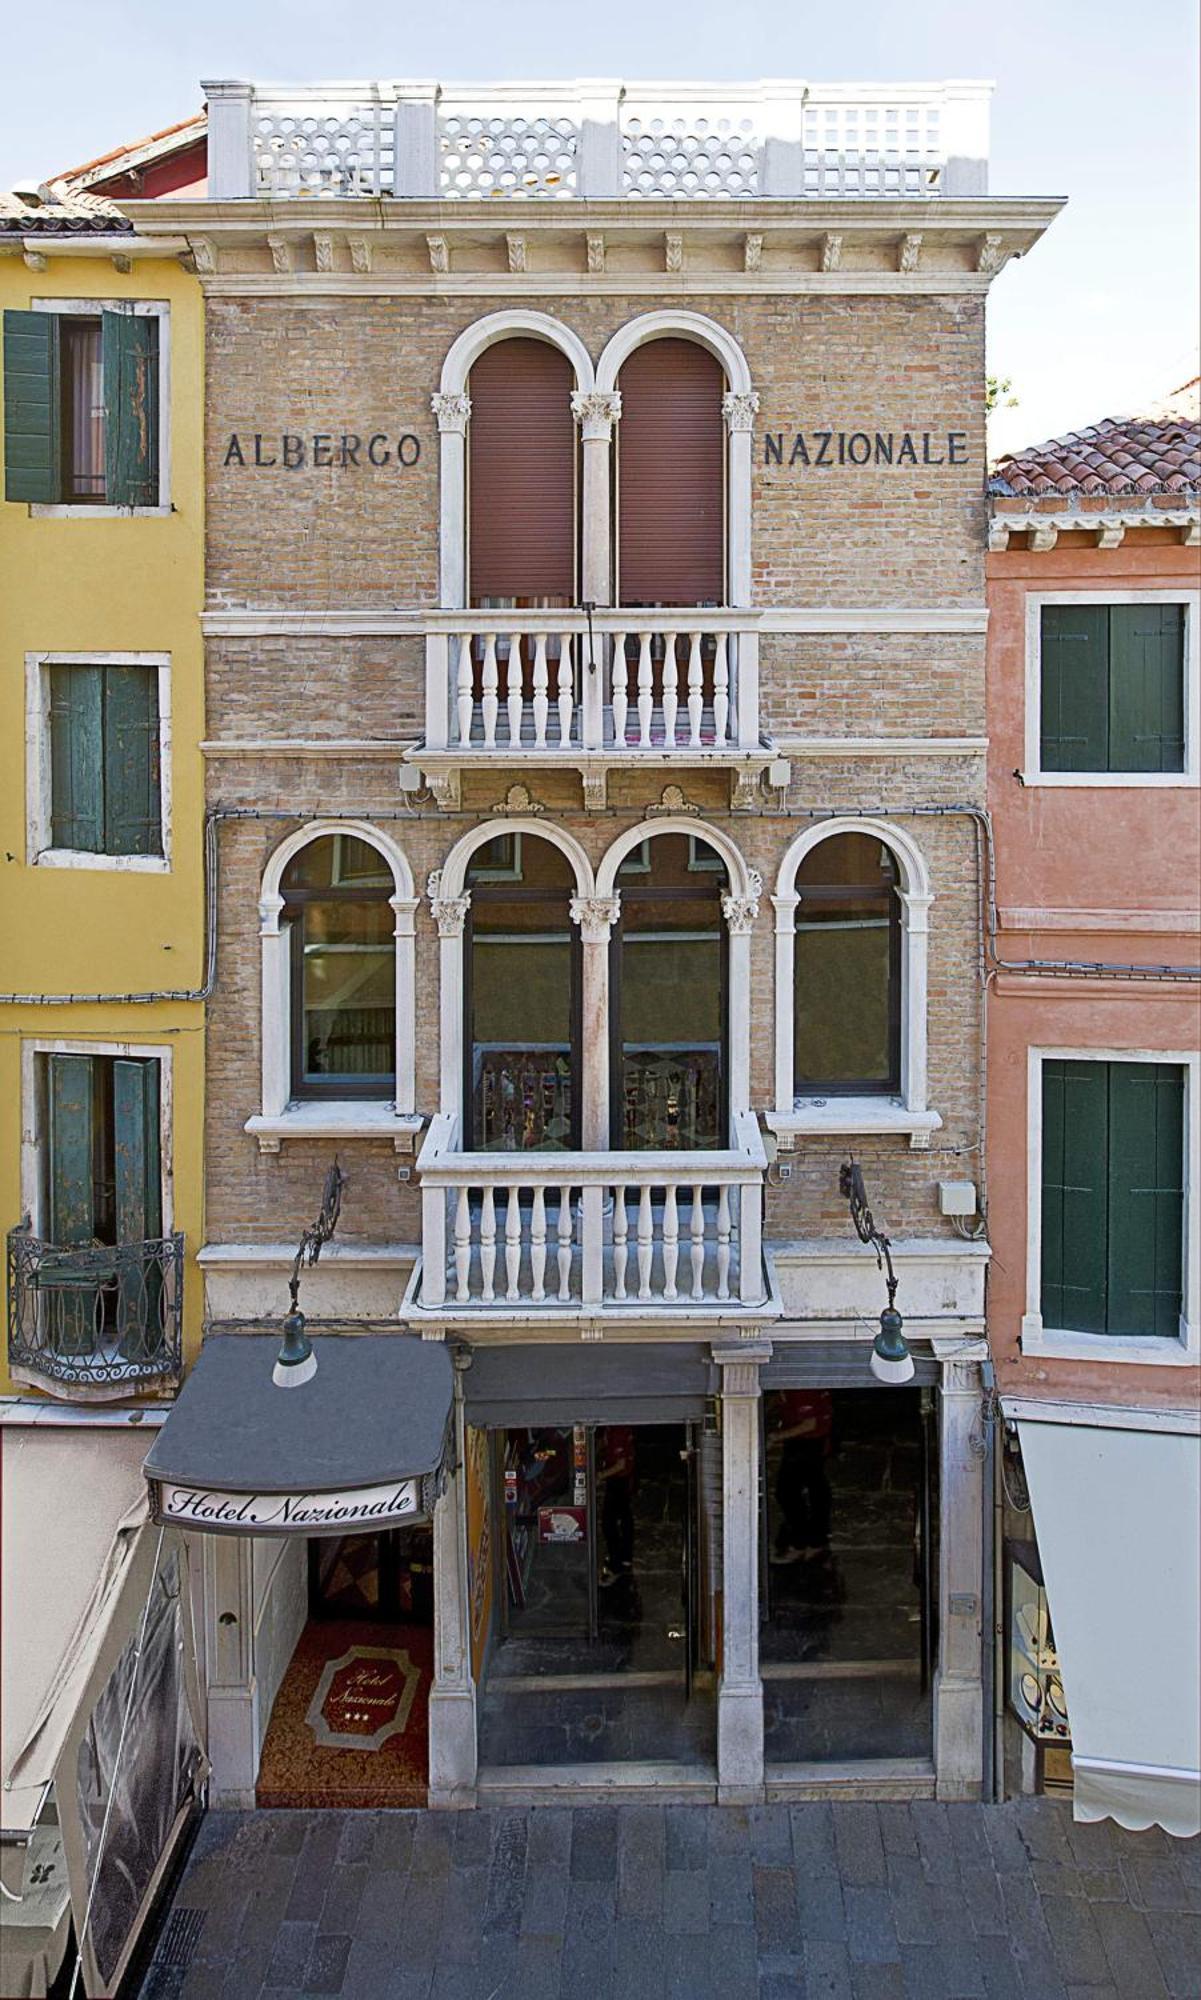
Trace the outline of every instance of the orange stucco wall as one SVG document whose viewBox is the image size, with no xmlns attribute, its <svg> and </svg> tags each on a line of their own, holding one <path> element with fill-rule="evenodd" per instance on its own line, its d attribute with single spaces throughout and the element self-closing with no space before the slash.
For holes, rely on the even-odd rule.
<svg viewBox="0 0 1201 2000">
<path fill-rule="evenodd" d="M 1198 589 L 1198 558 L 1172 531 L 1135 531 L 1116 550 L 1098 550 L 1083 533 L 1066 534 L 1054 550 L 1037 555 L 1021 547 L 989 556 L 987 571 L 990 618 L 988 649 L 989 802 L 995 828 L 999 958 L 1070 960 L 1163 966 L 1197 964 L 1201 935 L 1201 795 L 1195 785 L 1147 788 L 1024 786 L 1014 774 L 1025 766 L 1026 604 L 1030 592 Z M 1020 1354 L 1021 1321 L 1026 1307 L 1028 1048 L 1190 1051 L 1199 1043 L 1201 991 L 1163 979 L 1057 978 L 1000 971 L 991 978 L 988 1029 L 989 1329 L 1000 1389 L 1070 1400 L 1176 1406 L 1201 1394 L 1201 1370 L 1072 1360 Z"/>
</svg>

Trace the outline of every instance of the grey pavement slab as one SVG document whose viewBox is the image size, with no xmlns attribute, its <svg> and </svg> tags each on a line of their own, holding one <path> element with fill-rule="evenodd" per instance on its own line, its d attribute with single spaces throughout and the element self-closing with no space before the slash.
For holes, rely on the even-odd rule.
<svg viewBox="0 0 1201 2000">
<path fill-rule="evenodd" d="M 192 1956 L 159 1950 L 138 1997 L 142 2000 L 628 2000 L 1086 2000 L 1201 2000 L 1201 1843 L 1128 1833 L 1111 1824 L 1077 1827 L 1060 1801 L 1032 1800 L 993 1805 L 817 1803 L 737 1809 L 639 1804 L 462 1812 L 211 1812 L 202 1824 L 174 1898 Z"/>
</svg>

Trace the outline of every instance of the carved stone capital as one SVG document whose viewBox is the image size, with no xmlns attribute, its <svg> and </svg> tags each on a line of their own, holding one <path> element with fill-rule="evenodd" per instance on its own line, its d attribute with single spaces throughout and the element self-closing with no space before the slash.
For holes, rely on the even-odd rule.
<svg viewBox="0 0 1201 2000">
<path fill-rule="evenodd" d="M 431 909 L 440 938 L 454 938 L 462 936 L 471 901 L 470 891 L 459 896 L 447 898 L 430 897 Z"/>
<path fill-rule="evenodd" d="M 579 925 L 583 942 L 607 944 L 612 926 L 617 920 L 620 908 L 620 896 L 615 894 L 610 896 L 573 897 L 570 902 L 570 915 L 573 922 Z"/>
<path fill-rule="evenodd" d="M 922 232 L 908 232 L 901 240 L 899 248 L 897 269 L 902 273 L 915 273 L 919 267 L 923 239 Z"/>
<path fill-rule="evenodd" d="M 572 415 L 581 426 L 583 440 L 609 442 L 613 423 L 621 419 L 622 399 L 619 391 L 577 391 L 571 394 Z"/>
<path fill-rule="evenodd" d="M 1006 260 L 1003 250 L 1003 236 L 999 233 L 988 232 L 980 238 L 977 254 L 976 268 L 979 273 L 991 276 L 999 272 Z"/>
<path fill-rule="evenodd" d="M 446 275 L 449 271 L 449 248 L 446 236 L 440 233 L 427 234 L 426 241 L 431 272 L 437 275 Z"/>
<path fill-rule="evenodd" d="M 669 231 L 665 233 L 665 271 L 672 274 L 682 273 L 684 269 L 684 259 L 683 236 L 681 232 Z"/>
<path fill-rule="evenodd" d="M 722 397 L 722 412 L 728 431 L 732 433 L 748 433 L 753 430 L 755 417 L 759 409 L 760 401 L 758 393 L 754 391 L 744 392 L 727 391 Z"/>
<path fill-rule="evenodd" d="M 431 408 L 436 418 L 440 433 L 465 435 L 467 424 L 471 414 L 471 397 L 466 391 L 445 393 L 435 392 L 430 399 Z"/>
<path fill-rule="evenodd" d="M 313 238 L 316 271 L 320 273 L 331 273 L 334 268 L 334 240 L 331 234 L 324 232 L 315 232 Z"/>
<path fill-rule="evenodd" d="M 840 269 L 842 252 L 843 238 L 840 233 L 827 233 L 822 240 L 820 267 L 823 272 L 833 272 Z"/>
<path fill-rule="evenodd" d="M 368 238 L 360 236 L 351 236 L 348 243 L 352 270 L 357 274 L 364 275 L 370 273 L 372 245 Z"/>
<path fill-rule="evenodd" d="M 757 895 L 743 898 L 726 893 L 721 896 L 721 907 L 730 935 L 750 935 L 759 913 L 759 900 Z"/>
<path fill-rule="evenodd" d="M 289 237 L 269 232 L 267 241 L 272 260 L 273 271 L 277 274 L 287 274 L 293 270 L 293 244 Z"/>
<path fill-rule="evenodd" d="M 586 239 L 587 268 L 590 274 L 602 274 L 605 269 L 605 239 L 603 234 L 598 232 L 587 232 Z"/>
</svg>

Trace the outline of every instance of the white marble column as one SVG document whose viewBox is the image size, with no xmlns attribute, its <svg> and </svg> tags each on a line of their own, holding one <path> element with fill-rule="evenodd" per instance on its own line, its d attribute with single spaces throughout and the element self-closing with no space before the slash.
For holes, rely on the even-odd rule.
<svg viewBox="0 0 1201 2000">
<path fill-rule="evenodd" d="M 261 1110 L 263 1117 L 279 1117 L 290 1097 L 291 1060 L 290 1051 L 290 982 L 291 970 L 290 925 L 280 924 L 285 899 L 279 894 L 264 897 L 259 904 L 261 951 Z"/>
<path fill-rule="evenodd" d="M 582 943 L 581 1116 L 581 1142 L 583 1151 L 604 1151 L 609 1143 L 609 944 L 612 926 L 619 915 L 620 897 L 616 894 L 608 897 L 573 897 L 570 906 L 571 920 L 580 927 Z"/>
<path fill-rule="evenodd" d="M 461 1370 L 456 1364 L 453 1420 L 455 1468 L 434 1508 L 434 1671 L 429 1700 L 429 1802 L 431 1807 L 454 1808 L 475 1805 L 478 1760 L 475 1687 L 471 1663 L 466 1514 L 465 1427 Z"/>
<path fill-rule="evenodd" d="M 948 1800 L 973 1800 L 981 1797 L 984 1720 L 982 1657 L 983 1584 L 982 1533 L 986 1447 L 983 1425 L 980 1360 L 943 1360 L 940 1399 L 940 1502 L 939 1659 L 934 1688 L 934 1749 L 937 1798 Z"/>
<path fill-rule="evenodd" d="M 728 563 L 727 596 L 731 607 L 749 607 L 752 595 L 752 465 L 754 420 L 759 408 L 759 395 L 754 390 L 745 392 L 727 392 L 723 397 L 722 408 L 727 427 Z"/>
<path fill-rule="evenodd" d="M 761 881 L 757 873 L 751 872 L 751 895 L 742 897 L 727 893 L 722 895 L 721 906 L 728 933 L 728 979 L 729 1104 L 731 1117 L 750 1108 L 751 939 L 754 924 L 758 915 Z"/>
<path fill-rule="evenodd" d="M 721 1369 L 722 1421 L 723 1564 L 722 1662 L 717 1697 L 717 1762 L 719 1803 L 754 1804 L 764 1798 L 763 1692 L 759 1669 L 759 1590 L 760 1364 L 770 1358 L 771 1343 L 747 1343 L 728 1348 L 714 1346 L 713 1354 Z"/>
<path fill-rule="evenodd" d="M 441 897 L 441 871 L 432 871 L 428 878 L 427 892 L 440 939 L 440 1112 L 453 1115 L 460 1112 L 463 1064 L 463 934 L 471 899 L 469 891 L 455 897 Z"/>
<path fill-rule="evenodd" d="M 253 1808 L 261 1739 L 254 1666 L 254 1607 L 250 1538 L 239 1535 L 205 1535 L 192 1538 L 193 1553 L 199 1555 L 202 1578 L 204 1689 L 207 1710 L 210 1804 L 233 1809 Z"/>
<path fill-rule="evenodd" d="M 582 549 L 581 600 L 605 607 L 612 603 L 611 509 L 612 426 L 621 416 L 620 391 L 573 391 L 570 405 L 581 430 L 583 466 Z"/>
<path fill-rule="evenodd" d="M 458 609 L 466 605 L 466 433 L 471 410 L 470 396 L 465 392 L 432 394 L 430 403 L 438 424 L 440 439 L 440 479 L 439 604 L 444 609 Z"/>
</svg>

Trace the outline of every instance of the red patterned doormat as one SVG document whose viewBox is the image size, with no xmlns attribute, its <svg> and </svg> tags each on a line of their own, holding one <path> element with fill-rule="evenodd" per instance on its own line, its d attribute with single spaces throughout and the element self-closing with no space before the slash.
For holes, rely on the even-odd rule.
<svg viewBox="0 0 1201 2000">
<path fill-rule="evenodd" d="M 428 1699 L 432 1668 L 432 1631 L 424 1627 L 334 1621 L 309 1623 L 303 1632 L 275 1700 L 263 1748 L 255 1799 L 260 1807 L 309 1807 L 376 1808 L 426 1805 L 428 1785 Z"/>
</svg>

